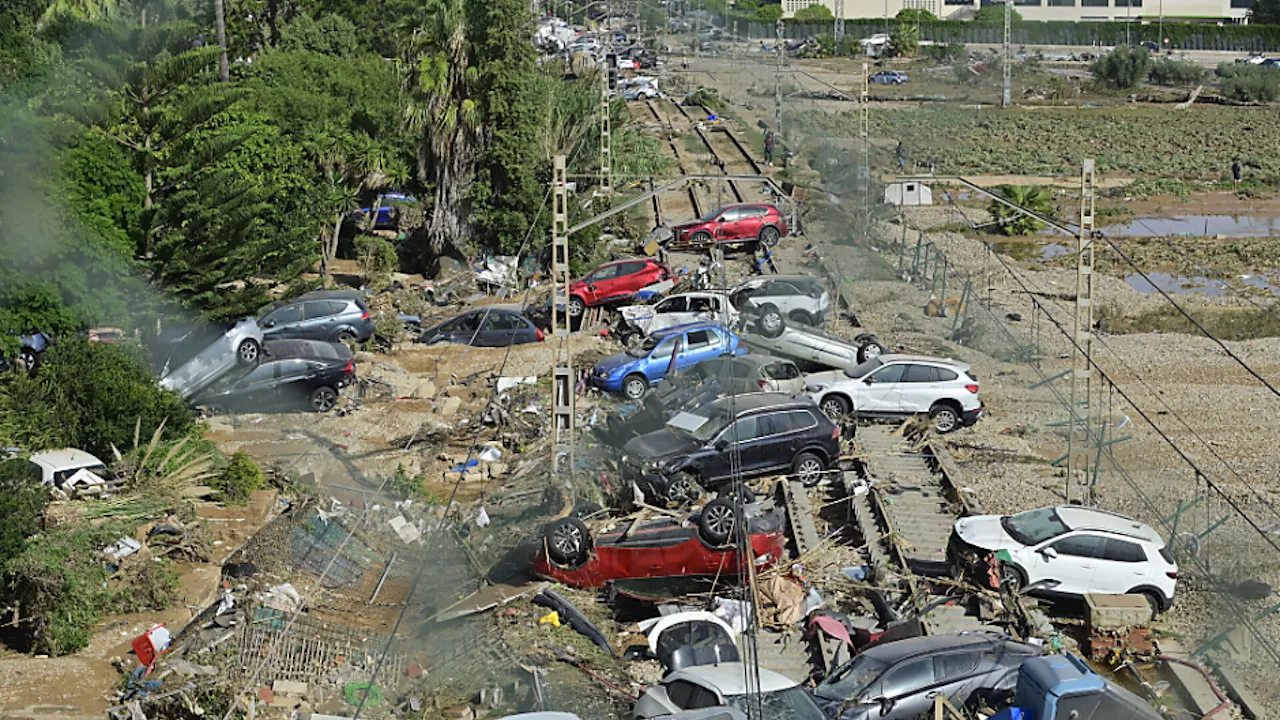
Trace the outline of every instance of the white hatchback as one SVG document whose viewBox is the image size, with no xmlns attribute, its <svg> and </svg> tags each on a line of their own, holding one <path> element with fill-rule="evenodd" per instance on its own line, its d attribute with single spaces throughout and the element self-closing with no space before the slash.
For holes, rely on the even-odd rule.
<svg viewBox="0 0 1280 720">
<path fill-rule="evenodd" d="M 946 433 L 976 423 L 983 411 L 978 384 L 968 365 L 953 360 L 900 354 L 883 354 L 871 358 L 851 369 L 814 373 L 806 376 L 806 392 L 832 420 L 853 414 L 859 417 L 906 417 L 928 413 L 939 433 Z"/>
<path fill-rule="evenodd" d="M 1043 593 L 1078 596 L 1090 593 L 1113 594 L 1140 594 L 1146 597 L 1152 608 L 1153 616 L 1172 607 L 1178 574 L 1177 565 L 1161 537 L 1148 525 L 1114 513 L 1080 506 L 1061 506 L 1036 509 L 1009 516 L 985 515 L 962 518 L 955 523 L 955 536 L 960 541 L 951 548 L 960 557 L 967 552 L 996 553 L 1001 560 L 1001 583 L 1015 591 L 1029 588 Z"/>
</svg>

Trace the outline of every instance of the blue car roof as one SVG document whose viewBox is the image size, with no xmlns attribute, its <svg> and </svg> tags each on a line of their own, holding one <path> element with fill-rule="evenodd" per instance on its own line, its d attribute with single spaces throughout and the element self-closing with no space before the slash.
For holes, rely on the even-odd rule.
<svg viewBox="0 0 1280 720">
<path fill-rule="evenodd" d="M 652 333 L 656 337 L 663 337 L 674 334 L 695 330 L 713 328 L 721 330 L 727 333 L 731 331 L 723 325 L 719 323 L 708 321 L 701 321 L 682 325 L 674 326 Z"/>
</svg>

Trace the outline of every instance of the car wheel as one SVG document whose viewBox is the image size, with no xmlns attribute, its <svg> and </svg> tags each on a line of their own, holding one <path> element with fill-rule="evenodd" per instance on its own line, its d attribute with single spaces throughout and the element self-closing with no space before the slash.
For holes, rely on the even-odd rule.
<svg viewBox="0 0 1280 720">
<path fill-rule="evenodd" d="M 760 323 L 762 334 L 769 338 L 774 338 L 780 336 L 785 328 L 785 323 L 781 312 L 774 305 L 767 305 L 761 310 Z"/>
<path fill-rule="evenodd" d="M 792 465 L 792 474 L 806 487 L 811 487 L 817 484 L 821 480 L 826 469 L 820 457 L 810 452 L 803 452 L 794 459 Z"/>
<path fill-rule="evenodd" d="M 722 546 L 728 543 L 733 536 L 736 524 L 737 516 L 732 500 L 725 498 L 717 498 L 706 505 L 701 512 L 699 519 L 699 530 L 703 540 L 710 546 Z"/>
<path fill-rule="evenodd" d="M 28 373 L 34 373 L 37 367 L 39 360 L 39 354 L 28 348 L 24 348 L 19 352 L 18 357 Z"/>
<path fill-rule="evenodd" d="M 623 382 L 623 391 L 625 396 L 630 400 L 637 401 L 643 397 L 648 388 L 649 384 L 644 376 L 637 373 L 627 376 Z"/>
<path fill-rule="evenodd" d="M 740 493 L 742 502 L 746 504 L 757 502 L 757 497 L 753 490 L 744 483 L 733 482 L 718 491 L 717 496 L 730 499 L 737 499 Z"/>
<path fill-rule="evenodd" d="M 568 307 L 569 313 L 572 318 L 579 318 L 585 313 L 585 302 L 580 298 L 575 296 L 570 298 L 570 301 Z"/>
<path fill-rule="evenodd" d="M 556 521 L 548 526 L 544 534 L 545 547 L 549 558 L 555 563 L 563 565 L 577 565 L 586 559 L 590 551 L 591 539 L 587 526 L 577 517 L 567 517 Z"/>
<path fill-rule="evenodd" d="M 704 231 L 694 232 L 690 239 L 690 242 L 696 245 L 703 245 L 711 243 L 711 235 Z"/>
<path fill-rule="evenodd" d="M 332 387 L 324 386 L 315 389 L 311 395 L 311 406 L 314 411 L 323 413 L 331 410 L 336 405 L 338 396 L 337 392 Z"/>
<path fill-rule="evenodd" d="M 810 314 L 801 310 L 797 310 L 791 312 L 788 316 L 789 320 L 798 324 L 806 325 L 812 327 L 816 327 L 819 325 Z"/>
<path fill-rule="evenodd" d="M 830 395 L 825 397 L 820 405 L 821 409 L 825 415 L 834 421 L 838 421 L 849 415 L 852 409 L 849 401 L 838 395 Z"/>
<path fill-rule="evenodd" d="M 1000 586 L 1004 589 L 1008 590 L 1011 594 L 1019 594 L 1026 584 L 1026 580 L 1023 571 L 1015 564 L 1002 562 L 1000 568 Z"/>
<path fill-rule="evenodd" d="M 237 349 L 237 362 L 242 365 L 251 365 L 256 363 L 260 356 L 260 347 L 258 341 L 251 339 L 243 340 Z"/>
<path fill-rule="evenodd" d="M 689 473 L 682 471 L 673 476 L 666 488 L 665 496 L 668 501 L 683 505 L 697 500 L 701 495 L 702 489 L 696 477 Z"/>
<path fill-rule="evenodd" d="M 627 348 L 629 349 L 637 346 L 643 337 L 641 333 L 636 331 L 632 331 L 623 333 L 620 338 L 621 343 Z"/>
<path fill-rule="evenodd" d="M 1153 591 L 1142 591 L 1141 593 L 1147 601 L 1151 610 L 1151 620 L 1156 620 L 1161 613 L 1162 605 L 1161 601 Z"/>
<path fill-rule="evenodd" d="M 961 421 L 960 412 L 953 406 L 949 404 L 935 404 L 929 414 L 934 423 L 935 430 L 940 434 L 946 434 L 955 431 L 961 426 Z"/>
<path fill-rule="evenodd" d="M 337 341 L 344 344 L 353 344 L 358 341 L 355 333 L 349 330 L 343 330 L 337 334 Z"/>
<path fill-rule="evenodd" d="M 857 357 L 859 364 L 883 354 L 888 350 L 877 340 L 872 338 L 858 347 Z"/>
<path fill-rule="evenodd" d="M 766 226 L 761 231 L 759 235 L 759 242 L 768 247 L 772 247 L 777 244 L 781 236 L 779 231 L 776 227 L 770 226 Z"/>
</svg>

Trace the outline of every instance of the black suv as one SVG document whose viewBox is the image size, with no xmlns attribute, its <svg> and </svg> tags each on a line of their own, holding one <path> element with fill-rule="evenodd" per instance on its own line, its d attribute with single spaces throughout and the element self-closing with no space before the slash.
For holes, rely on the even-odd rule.
<svg viewBox="0 0 1280 720">
<path fill-rule="evenodd" d="M 738 471 L 743 477 L 791 473 L 808 485 L 816 484 L 838 459 L 840 430 L 808 397 L 781 393 L 755 393 L 720 398 L 698 409 L 679 412 L 667 422 L 663 429 L 633 438 L 623 447 L 622 468 L 625 479 L 635 481 L 647 497 L 682 502 L 696 497 L 700 488 L 715 489 L 730 482 Z"/>
<path fill-rule="evenodd" d="M 339 391 L 355 382 L 355 365 L 353 352 L 343 344 L 304 340 L 268 340 L 263 346 L 263 357 L 256 366 L 245 366 L 223 377 L 193 398 L 192 403 L 215 412 L 239 411 L 258 412 L 271 408 L 305 405 L 317 412 L 327 412 L 337 404 Z"/>
</svg>

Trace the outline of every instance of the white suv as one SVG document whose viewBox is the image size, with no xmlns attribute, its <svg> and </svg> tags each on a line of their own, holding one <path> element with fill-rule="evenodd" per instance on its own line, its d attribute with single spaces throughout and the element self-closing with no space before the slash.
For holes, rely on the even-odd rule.
<svg viewBox="0 0 1280 720">
<path fill-rule="evenodd" d="M 806 392 L 830 418 L 837 419 L 852 414 L 861 417 L 906 417 L 926 413 L 933 419 L 937 432 L 944 433 L 975 424 L 983 412 L 978 383 L 968 365 L 953 360 L 898 354 L 884 354 L 871 358 L 849 370 L 814 373 L 806 376 Z"/>
<path fill-rule="evenodd" d="M 821 278 L 804 275 L 768 275 L 748 279 L 729 293 L 731 305 L 744 315 L 754 316 L 758 323 L 761 333 L 768 337 L 776 337 L 782 333 L 787 321 L 813 326 L 821 326 L 831 307 L 831 298 Z"/>
<path fill-rule="evenodd" d="M 1177 579 L 1177 566 L 1160 536 L 1148 525 L 1117 514 L 1080 506 L 1060 506 L 1032 510 L 1010 516 L 985 515 L 962 518 L 956 522 L 952 549 L 953 557 L 963 563 L 965 553 L 996 554 L 1001 560 L 1001 583 L 1015 592 L 1043 582 L 1031 590 L 1049 594 L 1077 596 L 1089 593 L 1144 595 L 1151 605 L 1153 617 L 1172 607 Z"/>
</svg>

